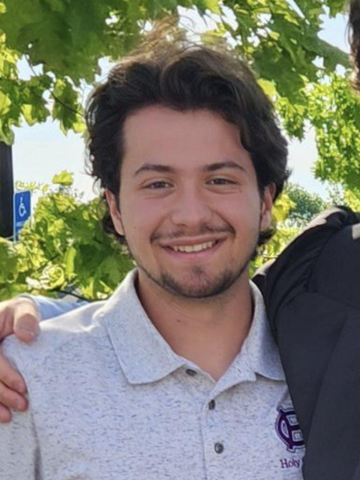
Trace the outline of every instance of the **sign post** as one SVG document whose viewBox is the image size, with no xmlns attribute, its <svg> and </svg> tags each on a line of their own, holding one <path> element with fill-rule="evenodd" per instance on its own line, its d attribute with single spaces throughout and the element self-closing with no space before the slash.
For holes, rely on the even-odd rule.
<svg viewBox="0 0 360 480">
<path fill-rule="evenodd" d="M 11 147 L 0 141 L 0 237 L 11 238 L 13 234 L 13 193 L 14 195 L 13 178 L 12 151 Z"/>
<path fill-rule="evenodd" d="M 14 241 L 18 241 L 19 234 L 24 225 L 31 215 L 31 191 L 23 191 L 15 193 L 14 198 Z"/>
</svg>

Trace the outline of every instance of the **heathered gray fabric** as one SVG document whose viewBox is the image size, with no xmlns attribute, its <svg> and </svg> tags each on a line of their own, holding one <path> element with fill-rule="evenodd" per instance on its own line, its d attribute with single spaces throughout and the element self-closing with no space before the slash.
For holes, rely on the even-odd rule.
<svg viewBox="0 0 360 480">
<path fill-rule="evenodd" d="M 135 270 L 125 280 L 109 301 L 83 307 L 54 320 L 43 322 L 41 336 L 30 346 L 22 344 L 12 337 L 4 342 L 4 353 L 22 372 L 28 384 L 30 405 L 28 412 L 14 415 L 13 422 L 0 426 L 0 480 L 214 480 L 300 480 L 304 448 L 295 448 L 292 453 L 276 431 L 278 408 L 292 408 L 277 350 L 269 333 L 261 293 L 253 286 L 256 307 L 252 327 L 242 350 L 224 376 L 216 383 L 196 366 L 175 354 L 150 322 L 139 301 L 134 286 Z M 285 438 L 295 421 L 293 414 L 281 427 Z M 215 408 L 208 407 L 211 400 L 215 400 Z"/>
</svg>

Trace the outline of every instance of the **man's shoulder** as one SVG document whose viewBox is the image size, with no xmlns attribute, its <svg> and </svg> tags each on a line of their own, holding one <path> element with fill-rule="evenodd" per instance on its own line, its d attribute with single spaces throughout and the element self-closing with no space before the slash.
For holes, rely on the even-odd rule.
<svg viewBox="0 0 360 480">
<path fill-rule="evenodd" d="M 124 328 L 118 328 L 139 306 L 136 300 L 136 295 L 133 284 L 134 271 L 127 276 L 110 298 L 104 301 L 94 302 L 80 307 L 55 318 L 41 322 L 41 331 L 38 337 L 30 344 L 23 343 L 13 336 L 8 337 L 3 343 L 3 353 L 14 366 L 29 380 L 30 377 L 47 376 L 55 371 L 59 373 L 69 369 L 69 365 L 82 365 L 86 369 L 85 365 L 93 365 L 96 359 L 106 354 L 112 348 L 110 339 L 111 335 L 116 335 L 118 339 L 124 332 Z"/>
<path fill-rule="evenodd" d="M 322 213 L 311 222 L 308 227 L 289 244 L 276 260 L 265 265 L 259 270 L 253 279 L 262 292 L 271 323 L 279 307 L 296 298 L 305 291 L 321 291 L 324 282 L 335 282 L 337 286 L 338 273 L 340 266 L 344 272 L 343 278 L 349 278 L 349 273 L 353 271 L 352 278 L 358 279 L 358 269 L 354 265 L 358 266 L 359 262 L 360 228 L 360 215 L 345 207 L 341 207 L 328 210 Z M 355 292 L 358 298 L 358 287 Z"/>
<path fill-rule="evenodd" d="M 64 314 L 53 319 L 43 321 L 40 325 L 41 332 L 37 338 L 32 342 L 28 344 L 21 342 L 13 335 L 6 338 L 2 345 L 4 355 L 19 369 L 36 369 L 39 365 L 43 365 L 48 358 L 54 358 L 57 352 L 71 350 L 75 356 L 77 351 L 86 348 L 87 343 L 94 337 L 102 337 L 106 336 L 106 332 L 100 320 L 101 316 L 101 310 L 106 302 L 94 302 Z"/>
</svg>

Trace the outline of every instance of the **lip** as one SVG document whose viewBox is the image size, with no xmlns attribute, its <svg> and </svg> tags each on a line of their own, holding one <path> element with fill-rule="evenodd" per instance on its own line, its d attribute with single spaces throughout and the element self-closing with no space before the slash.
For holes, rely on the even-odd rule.
<svg viewBox="0 0 360 480">
<path fill-rule="evenodd" d="M 192 261 L 200 259 L 207 259 L 212 255 L 217 252 L 217 251 L 221 246 L 224 243 L 225 239 L 216 240 L 216 244 L 212 248 L 203 250 L 198 252 L 193 252 L 189 253 L 176 251 L 171 248 L 171 247 L 167 245 L 162 247 L 166 253 L 168 253 L 172 258 L 177 259 L 184 261 Z M 198 241 L 191 243 L 184 243 L 182 242 L 174 243 L 174 247 L 179 245 L 183 246 L 187 245 L 188 246 L 197 244 L 202 243 L 208 243 L 202 240 L 203 241 Z M 209 241 L 213 241 L 216 239 L 206 240 Z"/>
</svg>

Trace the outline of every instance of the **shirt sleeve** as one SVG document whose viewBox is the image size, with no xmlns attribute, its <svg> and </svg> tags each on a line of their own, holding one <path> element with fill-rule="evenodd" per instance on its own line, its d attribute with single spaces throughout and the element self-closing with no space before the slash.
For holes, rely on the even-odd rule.
<svg viewBox="0 0 360 480">
<path fill-rule="evenodd" d="M 24 297 L 29 298 L 35 303 L 38 309 L 40 314 L 41 320 L 45 320 L 56 317 L 69 312 L 89 303 L 85 301 L 72 301 L 61 299 L 52 299 L 44 296 L 40 296 L 24 295 Z"/>
<path fill-rule="evenodd" d="M 12 412 L 12 421 L 6 424 L 0 424 L 0 480 L 43 480 L 43 476 L 41 472 L 41 466 L 38 442 L 31 410 L 31 405 L 25 413 Z M 17 354 L 6 355 L 11 362 L 15 367 L 13 359 Z"/>
<path fill-rule="evenodd" d="M 30 411 L 23 413 L 13 413 L 13 420 L 9 423 L 0 425 L 0 480 L 42 480 L 42 476 L 39 470 L 40 465 L 39 456 L 39 450 Z"/>
</svg>

